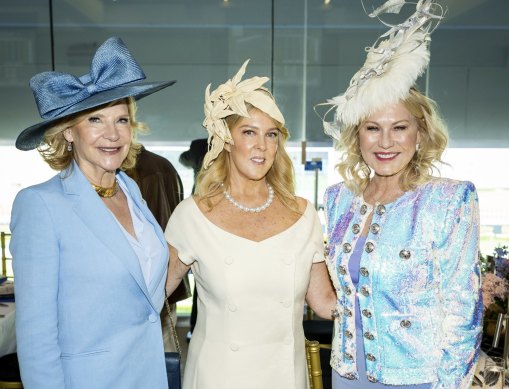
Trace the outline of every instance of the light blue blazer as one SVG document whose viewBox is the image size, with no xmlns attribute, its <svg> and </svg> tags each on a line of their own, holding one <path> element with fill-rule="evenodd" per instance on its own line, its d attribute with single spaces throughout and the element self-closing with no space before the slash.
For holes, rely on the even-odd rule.
<svg viewBox="0 0 509 389">
<path fill-rule="evenodd" d="M 150 285 L 145 283 L 138 259 L 114 217 L 97 195 L 76 164 L 46 182 L 20 191 L 13 205 L 11 225 L 12 238 L 10 248 L 12 254 L 15 279 L 17 349 L 24 389 L 111 389 L 168 388 L 165 368 L 163 344 L 159 314 L 162 308 L 168 259 L 167 245 L 162 231 L 147 207 L 134 181 L 120 172 L 134 201 L 154 228 L 165 249 L 163 257 L 155 261 Z"/>
</svg>

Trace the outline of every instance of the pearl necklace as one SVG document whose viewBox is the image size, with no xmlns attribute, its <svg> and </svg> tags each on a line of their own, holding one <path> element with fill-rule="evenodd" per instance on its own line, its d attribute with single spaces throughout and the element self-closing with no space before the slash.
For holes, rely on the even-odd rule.
<svg viewBox="0 0 509 389">
<path fill-rule="evenodd" d="M 230 194 L 225 190 L 223 192 L 224 195 L 227 200 L 236 207 L 241 210 L 245 212 L 256 213 L 258 213 L 266 209 L 270 206 L 273 201 L 274 195 L 274 191 L 271 185 L 267 183 L 268 193 L 268 197 L 265 203 L 258 207 L 248 207 L 238 203 L 238 202 L 234 200 Z"/>
</svg>

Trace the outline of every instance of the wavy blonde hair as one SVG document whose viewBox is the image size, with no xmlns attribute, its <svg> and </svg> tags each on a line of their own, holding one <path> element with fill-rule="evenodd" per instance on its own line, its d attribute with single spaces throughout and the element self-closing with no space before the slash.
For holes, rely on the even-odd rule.
<svg viewBox="0 0 509 389">
<path fill-rule="evenodd" d="M 295 194 L 295 182 L 293 164 L 285 148 L 286 142 L 289 136 L 288 130 L 279 122 L 271 118 L 275 124 L 279 131 L 278 138 L 278 146 L 273 165 L 268 172 L 266 176 L 267 182 L 273 187 L 275 194 L 286 207 L 299 214 L 298 206 Z M 213 209 L 215 205 L 211 199 L 224 191 L 223 184 L 228 188 L 230 177 L 230 165 L 229 152 L 224 148 L 210 166 L 206 170 L 202 167 L 198 175 L 194 194 L 198 196 L 201 201 L 205 201 L 209 210 Z M 234 114 L 225 118 L 226 123 L 231 131 L 244 116 Z M 259 110 L 246 102 L 247 111 Z"/>
<path fill-rule="evenodd" d="M 128 153 L 121 166 L 120 169 L 125 170 L 135 167 L 136 159 L 141 149 L 141 144 L 136 141 L 138 133 L 144 133 L 148 131 L 148 126 L 144 123 L 136 121 L 137 106 L 134 98 L 129 97 L 127 98 L 118 100 L 71 115 L 64 118 L 57 122 L 46 131 L 43 138 L 43 144 L 37 149 L 46 163 L 53 169 L 59 171 L 64 170 L 70 166 L 74 158 L 74 148 L 71 152 L 67 150 L 67 142 L 63 134 L 66 129 L 75 125 L 82 121 L 88 115 L 96 111 L 124 102 L 127 104 L 131 128 L 131 144 Z"/>
<path fill-rule="evenodd" d="M 409 111 L 417 120 L 420 136 L 419 148 L 401 174 L 399 181 L 401 189 L 405 191 L 411 190 L 428 181 L 432 178 L 434 170 L 438 170 L 436 162 L 444 163 L 441 158 L 448 142 L 448 138 L 446 126 L 439 114 L 436 102 L 429 98 L 413 87 L 406 98 L 402 102 Z M 360 194 L 368 185 L 372 169 L 364 161 L 361 154 L 359 142 L 359 130 L 363 122 L 354 126 L 350 126 L 341 132 L 340 140 L 336 143 L 336 149 L 343 153 L 342 159 L 336 167 L 343 178 L 347 187 L 355 194 Z"/>
</svg>

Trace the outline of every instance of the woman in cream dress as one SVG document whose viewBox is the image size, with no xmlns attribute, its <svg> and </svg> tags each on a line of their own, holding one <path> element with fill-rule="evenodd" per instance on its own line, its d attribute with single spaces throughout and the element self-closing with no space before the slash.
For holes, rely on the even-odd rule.
<svg viewBox="0 0 509 389">
<path fill-rule="evenodd" d="M 190 266 L 196 278 L 198 294 L 198 318 L 189 349 L 183 384 L 184 389 L 274 388 L 303 389 L 308 387 L 302 319 L 305 300 L 318 315 L 330 319 L 336 300 L 324 262 L 322 228 L 316 212 L 309 202 L 294 195 L 293 167 L 283 145 L 289 133 L 284 126 L 284 119 L 269 92 L 261 86 L 269 79 L 262 76 L 240 81 L 247 64 L 247 60 L 236 76 L 210 94 L 210 86 L 206 89 L 204 125 L 209 132 L 210 148 L 198 179 L 195 195 L 183 201 L 176 209 L 170 220 L 165 233 L 170 246 L 170 266 L 166 292 L 171 293 Z"/>
</svg>

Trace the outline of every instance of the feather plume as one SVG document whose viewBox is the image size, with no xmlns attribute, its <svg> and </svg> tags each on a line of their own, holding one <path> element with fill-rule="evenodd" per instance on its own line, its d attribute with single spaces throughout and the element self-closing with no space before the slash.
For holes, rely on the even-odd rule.
<svg viewBox="0 0 509 389">
<path fill-rule="evenodd" d="M 401 24 L 393 26 L 386 32 L 379 37 L 373 46 L 367 49 L 367 57 L 364 64 L 351 80 L 348 88 L 344 93 L 329 100 L 323 105 L 330 105 L 336 111 L 334 123 L 327 123 L 324 118 L 324 132 L 334 138 L 339 140 L 341 130 L 347 126 L 357 124 L 366 117 L 387 105 L 395 103 L 406 97 L 417 79 L 426 69 L 429 63 L 429 46 L 432 22 L 440 21 L 443 15 L 441 7 L 434 7 L 436 0 L 420 0 L 416 6 L 416 12 Z M 398 11 L 403 0 L 389 0 L 371 14 L 377 17 L 380 13 Z M 442 13 L 435 14 L 436 9 Z"/>
<path fill-rule="evenodd" d="M 407 2 L 404 0 L 389 0 L 386 2 L 381 6 L 376 9 L 371 13 L 367 16 L 372 17 L 376 17 L 380 14 L 385 13 L 393 13 L 398 14 L 403 6 Z"/>
</svg>

